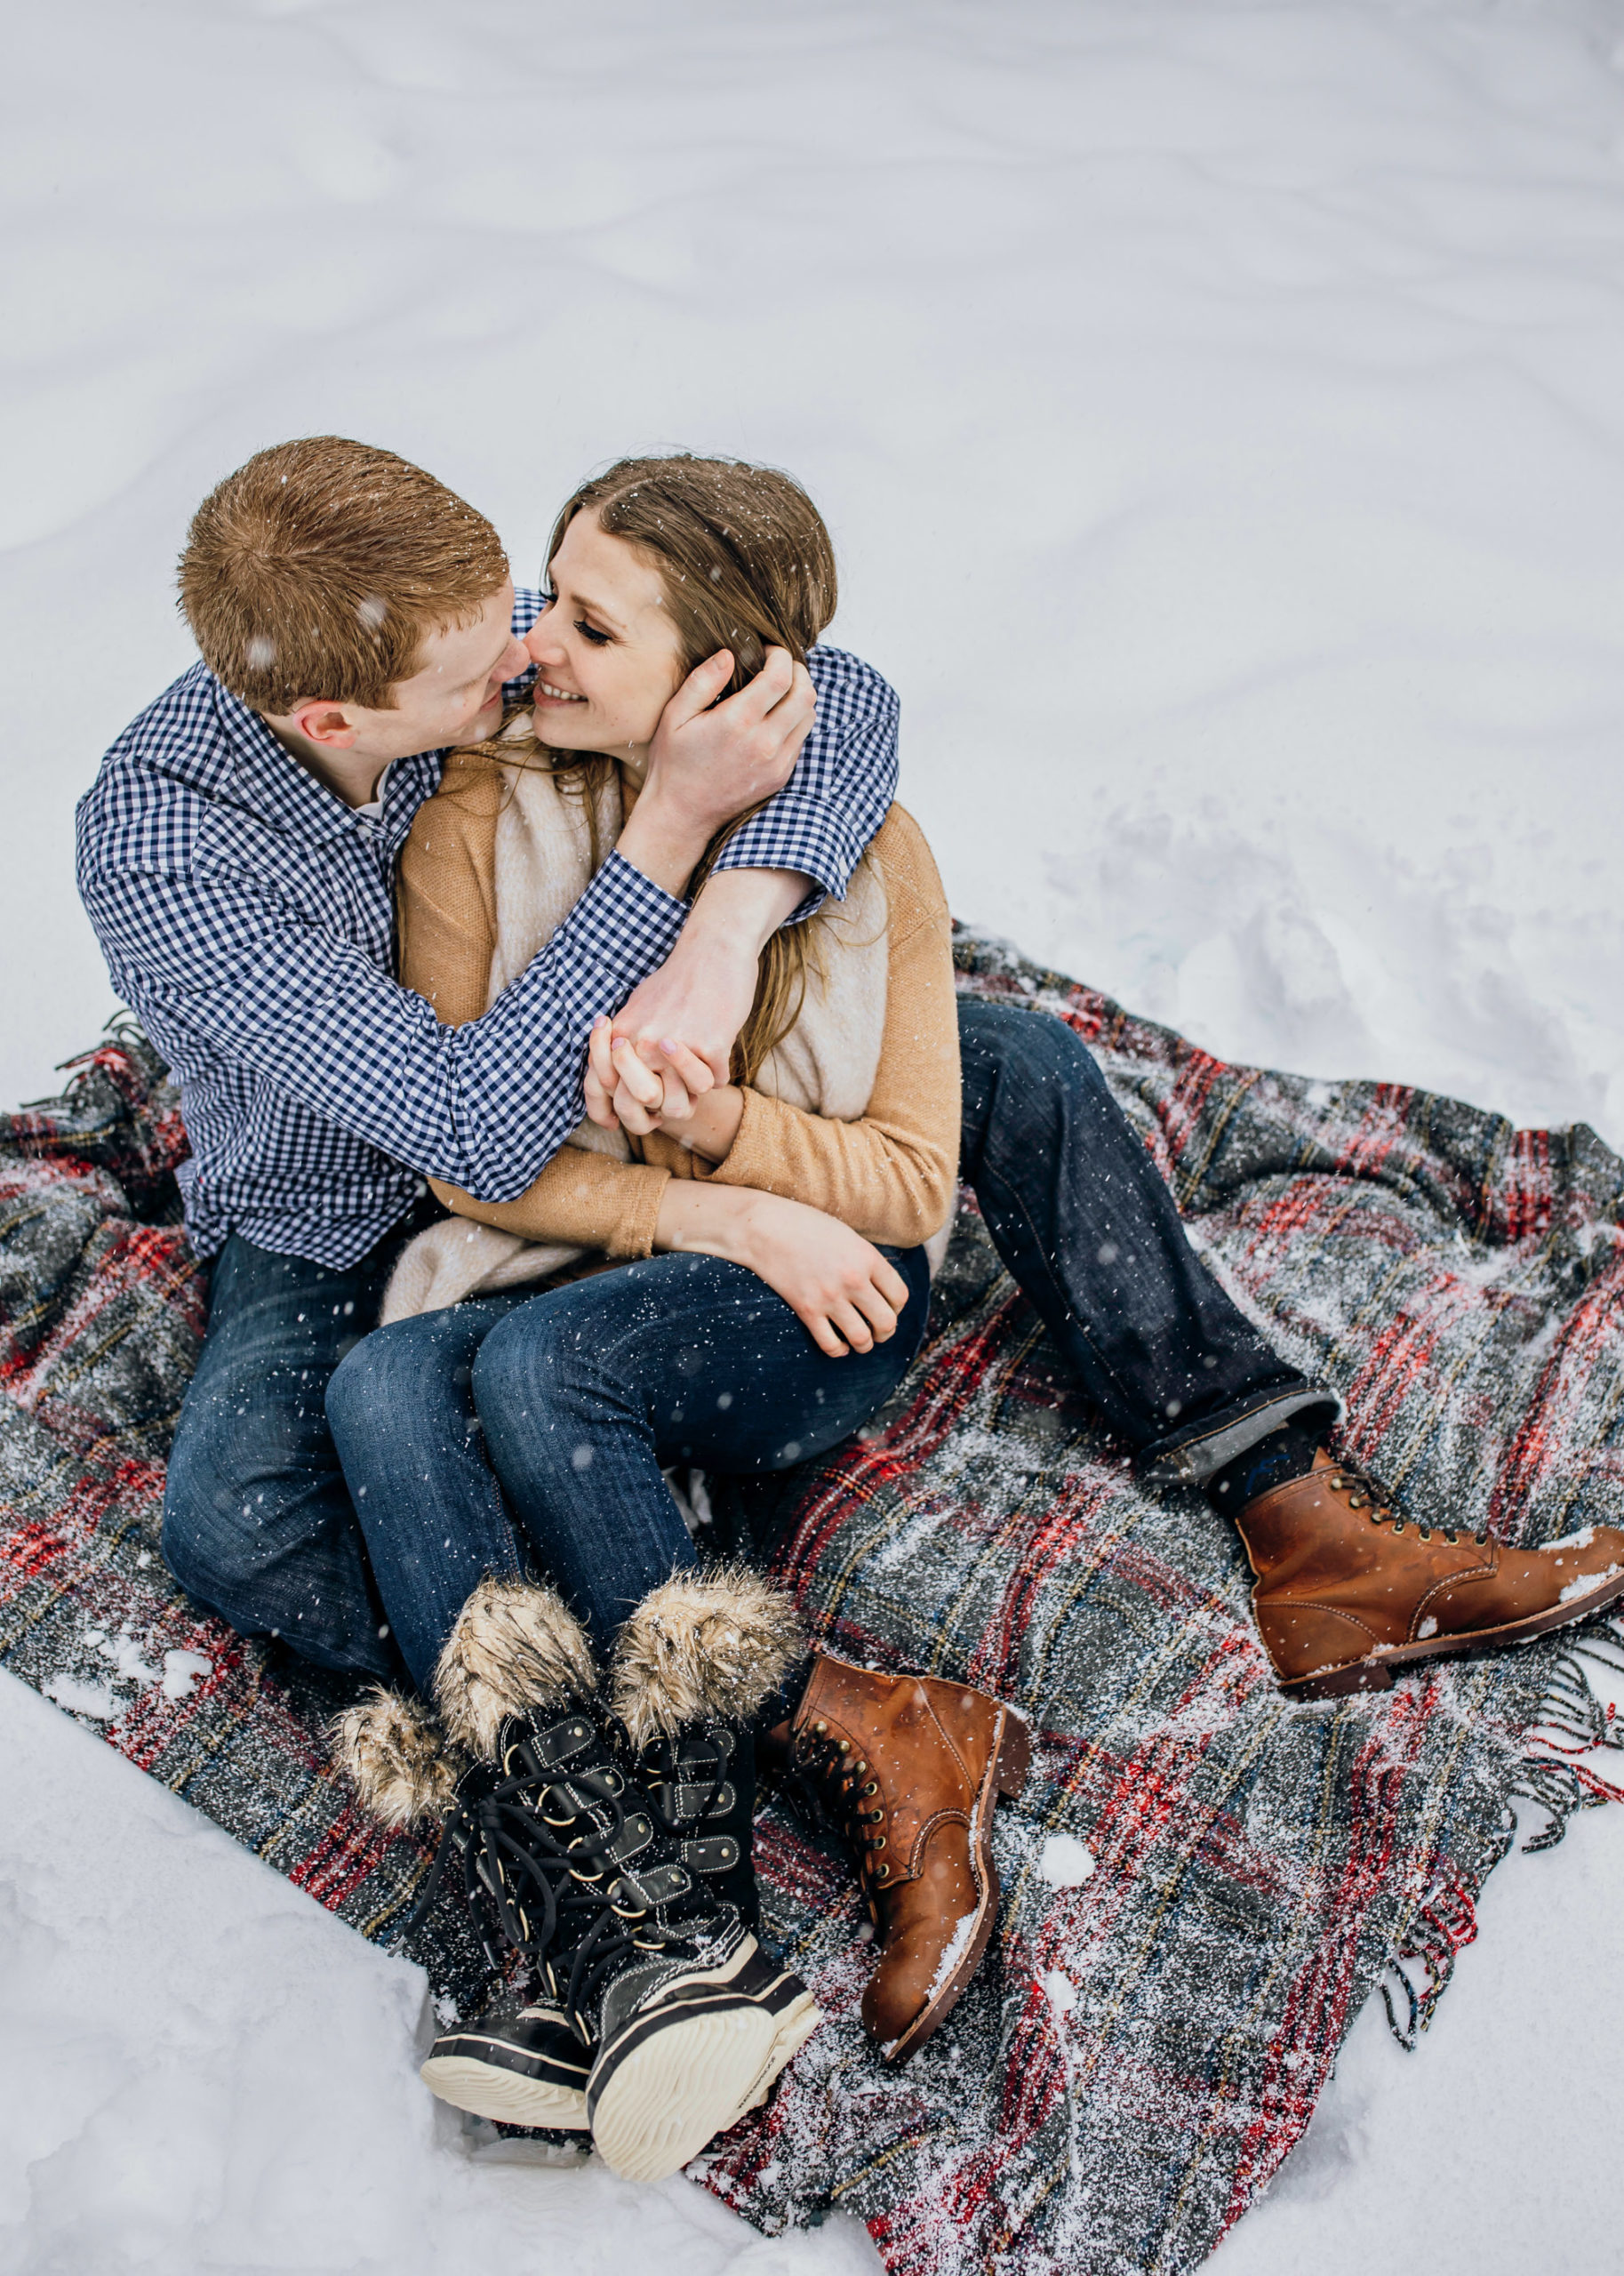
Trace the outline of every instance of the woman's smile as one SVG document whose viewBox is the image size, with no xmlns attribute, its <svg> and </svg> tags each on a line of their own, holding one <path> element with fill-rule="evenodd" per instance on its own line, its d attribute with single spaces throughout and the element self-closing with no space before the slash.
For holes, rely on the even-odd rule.
<svg viewBox="0 0 1624 2276">
<path fill-rule="evenodd" d="M 527 653 L 538 669 L 531 693 L 538 738 L 554 749 L 592 749 L 613 755 L 622 765 L 640 760 L 656 730 L 662 710 L 684 676 L 680 646 L 659 570 L 635 548 L 600 528 L 594 514 L 583 511 L 572 520 L 548 565 L 552 597 L 524 639 Z"/>
</svg>

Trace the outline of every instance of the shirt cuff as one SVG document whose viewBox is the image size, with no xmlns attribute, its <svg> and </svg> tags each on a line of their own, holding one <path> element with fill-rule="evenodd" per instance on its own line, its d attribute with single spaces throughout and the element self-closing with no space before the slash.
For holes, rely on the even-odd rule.
<svg viewBox="0 0 1624 2276">
<path fill-rule="evenodd" d="M 820 890 L 807 896 L 787 921 L 798 922 L 816 913 L 826 897 L 844 898 L 849 881 L 869 841 L 856 831 L 846 815 L 825 799 L 785 791 L 739 829 L 724 845 L 716 862 L 716 870 L 747 868 L 802 871 L 813 878 Z"/>
</svg>

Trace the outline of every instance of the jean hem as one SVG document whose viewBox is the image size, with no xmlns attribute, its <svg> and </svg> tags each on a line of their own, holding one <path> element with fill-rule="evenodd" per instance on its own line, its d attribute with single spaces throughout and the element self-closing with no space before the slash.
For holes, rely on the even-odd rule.
<svg viewBox="0 0 1624 2276">
<path fill-rule="evenodd" d="M 1325 1389 L 1307 1385 L 1299 1390 L 1277 1394 L 1186 1439 L 1171 1445 L 1165 1440 L 1140 1451 L 1134 1466 L 1143 1484 L 1203 1487 L 1227 1464 L 1290 1421 L 1314 1409 L 1323 1414 L 1327 1429 L 1341 1419 L 1343 1409 L 1340 1397 Z"/>
</svg>

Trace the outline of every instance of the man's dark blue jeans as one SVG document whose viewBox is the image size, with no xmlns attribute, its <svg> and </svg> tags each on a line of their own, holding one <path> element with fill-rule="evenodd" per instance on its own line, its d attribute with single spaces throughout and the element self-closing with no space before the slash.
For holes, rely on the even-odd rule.
<svg viewBox="0 0 1624 2276">
<path fill-rule="evenodd" d="M 961 1166 L 1000 1253 L 1091 1396 L 1148 1475 L 1198 1485 L 1293 1413 L 1331 1420 L 1336 1402 L 1284 1364 L 1235 1307 L 1189 1246 L 1169 1191 L 1076 1034 L 1053 1018 L 965 998 L 959 1006 L 964 1104 Z M 166 1503 L 164 1553 L 182 1584 L 244 1632 L 276 1632 L 319 1664 L 388 1674 L 396 1640 L 372 1568 L 390 1556 L 357 1446 L 351 1498 L 324 1406 L 335 1370 L 376 1314 L 395 1242 L 341 1274 L 232 1239 L 215 1263 L 208 1338 L 177 1432 Z M 680 1270 L 714 1260 L 659 1257 L 548 1295 L 494 1297 L 413 1322 L 412 1352 L 430 1355 L 462 1402 L 464 1422 L 415 1439 L 415 1472 L 389 1488 L 442 1513 L 481 1506 L 460 1544 L 444 1521 L 433 1540 L 451 1545 L 436 1598 L 515 1564 L 521 1551 L 481 1447 L 482 1432 L 512 1498 L 532 1463 L 549 1464 L 564 1440 L 578 1523 L 602 1455 L 597 1431 L 627 1388 L 602 1381 L 556 1431 L 548 1419 L 558 1380 L 528 1350 L 522 1316 L 564 1297 L 583 1351 L 597 1356 L 612 1307 L 661 1302 L 674 1308 L 623 1344 L 657 1448 L 716 1470 L 761 1468 L 836 1444 L 882 1404 L 924 1326 L 923 1289 L 872 1371 L 857 1355 L 828 1362 L 821 1430 L 737 1412 L 756 1335 L 764 1384 L 791 1348 L 820 1358 L 787 1306 L 738 1267 L 751 1303 L 696 1276 L 692 1324 L 683 1326 Z M 332 1409 L 341 1433 L 365 1411 L 359 1387 L 396 1437 L 404 1411 L 377 1374 L 389 1358 L 388 1334 L 361 1350 Z M 527 1526 L 532 1551 L 572 1595 L 587 1584 L 564 1568 L 569 1546 L 544 1548 Z M 711 1382 L 712 1338 L 724 1318 L 740 1382 Z M 624 1570 L 654 1572 L 659 1555 L 682 1546 L 654 1527 Z M 399 1644 L 417 1673 L 429 1639 L 403 1613 Z M 686 1391 L 702 1377 L 716 1402 L 731 1388 L 734 1404 L 701 1417 Z M 594 1619 L 619 1622 L 627 1583 Z M 431 1536 L 408 1516 L 402 1520 L 421 1543 Z M 545 1433 L 553 1453 L 526 1452 Z"/>
<path fill-rule="evenodd" d="M 1330 1423 L 1339 1403 L 1284 1362 L 1236 1307 L 1190 1246 L 1169 1188 L 1112 1096 L 1100 1065 L 1069 1027 L 1050 1016 L 960 998 L 959 1025 L 964 1093 L 960 1178 L 972 1187 L 1005 1267 L 1040 1314 L 1083 1385 L 1133 1455 L 1140 1475 L 1156 1481 L 1198 1485 L 1293 1414 Z"/>
<path fill-rule="evenodd" d="M 324 1413 L 324 1395 L 335 1367 L 373 1325 L 401 1239 L 389 1238 L 352 1267 L 340 1270 L 261 1249 L 234 1234 L 212 1263 L 208 1326 L 198 1366 L 182 1406 L 169 1463 L 163 1532 L 164 1561 L 189 1593 L 243 1633 L 277 1635 L 319 1666 L 394 1676 L 399 1665 Z"/>
</svg>

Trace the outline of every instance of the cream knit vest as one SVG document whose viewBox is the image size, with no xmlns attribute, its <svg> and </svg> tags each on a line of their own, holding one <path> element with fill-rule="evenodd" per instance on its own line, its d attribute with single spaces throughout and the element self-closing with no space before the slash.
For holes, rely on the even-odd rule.
<svg viewBox="0 0 1624 2276">
<path fill-rule="evenodd" d="M 888 983 L 887 902 L 878 866 L 865 860 L 853 875 L 844 901 L 820 927 L 821 974 L 809 959 L 805 996 L 794 1028 L 771 1053 L 756 1077 L 756 1088 L 807 1111 L 842 1120 L 860 1119 L 872 1094 L 883 1043 Z M 504 799 L 496 825 L 494 882 L 498 936 L 492 966 L 486 1008 L 528 965 L 564 922 L 591 881 L 591 834 L 586 800 L 541 765 L 503 766 Z M 385 1293 L 381 1325 L 454 1303 L 463 1298 L 547 1278 L 588 1253 L 564 1243 L 538 1243 L 457 1216 L 418 1234 L 402 1253 Z M 583 1120 L 567 1143 L 633 1159 L 626 1135 Z M 620 829 L 620 789 L 612 775 L 597 794 L 598 844 L 606 851 Z M 945 1231 L 930 1244 L 934 1265 L 948 1237 Z"/>
</svg>

